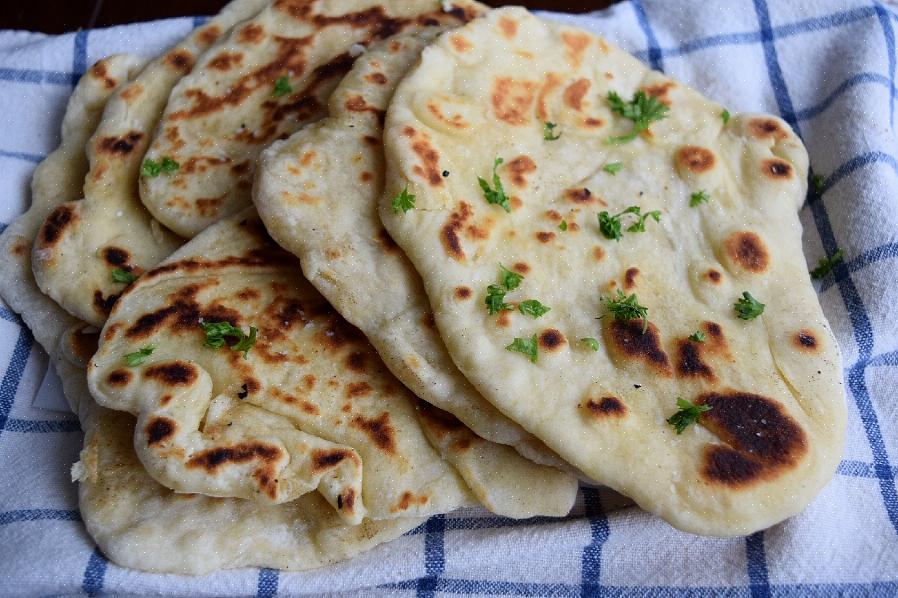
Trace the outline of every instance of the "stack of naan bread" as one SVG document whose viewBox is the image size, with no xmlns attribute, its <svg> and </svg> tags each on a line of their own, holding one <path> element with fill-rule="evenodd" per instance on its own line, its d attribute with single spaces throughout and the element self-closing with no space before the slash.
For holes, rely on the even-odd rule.
<svg viewBox="0 0 898 598">
<path fill-rule="evenodd" d="M 806 191 L 807 152 L 788 126 L 776 117 L 730 113 L 590 33 L 540 19 L 519 8 L 492 10 L 465 0 L 234 0 L 219 15 L 153 62 L 117 55 L 96 63 L 77 85 L 64 119 L 61 145 L 33 174 L 33 207 L 2 235 L 2 294 L 51 355 L 85 431 L 84 451 L 74 469 L 85 527 L 111 560 L 136 569 L 196 574 L 246 565 L 306 569 L 345 559 L 411 530 L 428 516 L 478 504 L 507 517 L 564 516 L 574 503 L 579 479 L 610 486 L 684 531 L 721 536 L 747 534 L 780 521 L 805 507 L 832 475 L 842 450 L 845 414 L 839 352 L 807 276 L 797 212 Z M 766 305 L 762 316 L 743 320 L 732 305 L 746 291 Z M 692 426 L 674 428 L 678 397 L 692 402 Z M 624 298 L 644 308 L 639 318 L 609 313 Z"/>
</svg>

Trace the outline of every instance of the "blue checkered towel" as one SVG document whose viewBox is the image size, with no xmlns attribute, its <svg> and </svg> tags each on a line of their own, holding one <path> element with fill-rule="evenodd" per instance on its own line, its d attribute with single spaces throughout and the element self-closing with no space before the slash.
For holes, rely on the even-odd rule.
<svg viewBox="0 0 898 598">
<path fill-rule="evenodd" d="M 601 13 L 576 17 L 550 15 L 601 33 L 646 61 L 737 111 L 767 111 L 780 114 L 808 144 L 814 174 L 823 178 L 822 192 L 812 192 L 801 213 L 805 252 L 810 263 L 843 248 L 846 258 L 819 287 L 821 301 L 844 354 L 849 407 L 847 451 L 835 477 L 807 511 L 771 529 L 742 539 L 704 539 L 684 534 L 634 508 L 610 512 L 595 490 L 584 489 L 572 515 L 564 520 L 510 521 L 477 510 L 435 517 L 415 531 L 352 562 L 309 573 L 284 574 L 269 570 L 240 570 L 199 578 L 142 574 L 115 567 L 98 552 L 81 524 L 68 468 L 77 459 L 82 437 L 73 416 L 38 408 L 32 403 L 46 367 L 46 358 L 16 316 L 0 307 L 0 595 L 167 594 L 182 596 L 245 595 L 271 596 L 304 593 L 551 595 L 804 595 L 810 593 L 898 596 L 898 496 L 895 483 L 898 448 L 898 148 L 895 135 L 896 13 L 894 7 L 870 0 L 632 0 Z M 78 77 L 91 62 L 117 51 L 157 53 L 197 24 L 196 20 L 182 19 L 57 36 L 0 31 L 0 222 L 9 222 L 26 208 L 29 177 L 36 163 L 56 146 L 64 103 Z"/>
</svg>

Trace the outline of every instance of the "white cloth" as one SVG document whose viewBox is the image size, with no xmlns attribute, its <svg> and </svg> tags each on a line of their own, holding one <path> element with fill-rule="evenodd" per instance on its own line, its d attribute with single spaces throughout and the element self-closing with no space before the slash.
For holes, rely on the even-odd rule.
<svg viewBox="0 0 898 598">
<path fill-rule="evenodd" d="M 275 595 L 322 592 L 421 594 L 631 595 L 802 595 L 809 594 L 898 595 L 898 496 L 895 483 L 898 443 L 898 167 L 895 128 L 896 13 L 881 3 L 864 0 L 682 0 L 642 0 L 585 16 L 550 15 L 603 34 L 646 61 L 737 111 L 767 111 L 781 114 L 808 143 L 813 171 L 825 180 L 823 196 L 812 194 L 802 211 L 805 253 L 811 266 L 840 247 L 846 258 L 820 286 L 820 298 L 843 351 L 849 410 L 847 450 L 836 477 L 804 512 L 764 532 L 742 539 L 707 539 L 685 534 L 635 508 L 610 512 L 595 490 L 584 489 L 572 515 L 564 520 L 508 521 L 477 510 L 433 518 L 421 529 L 345 564 L 297 575 L 247 569 L 198 578 L 142 574 L 106 563 L 81 525 L 68 467 L 76 460 L 82 437 L 72 416 L 34 407 L 32 401 L 46 369 L 46 358 L 12 314 L 0 312 L 0 595 L 165 594 L 182 596 Z M 197 20 L 180 19 L 52 37 L 24 32 L 0 32 L 0 222 L 9 222 L 27 207 L 29 177 L 36 163 L 56 146 L 63 108 L 76 76 L 95 60 L 114 52 L 158 53 L 193 27 Z"/>
</svg>

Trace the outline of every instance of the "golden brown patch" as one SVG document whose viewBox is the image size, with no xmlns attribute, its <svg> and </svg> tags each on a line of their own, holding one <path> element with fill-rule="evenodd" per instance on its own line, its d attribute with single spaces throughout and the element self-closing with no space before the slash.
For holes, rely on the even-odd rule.
<svg viewBox="0 0 898 598">
<path fill-rule="evenodd" d="M 144 137 L 144 133 L 137 131 L 133 131 L 120 137 L 113 136 L 100 138 L 96 143 L 96 149 L 98 153 L 116 156 L 125 156 L 131 153 L 137 146 Z"/>
<path fill-rule="evenodd" d="M 499 29 L 504 37 L 510 40 L 515 38 L 517 34 L 519 25 L 517 21 L 507 16 L 504 16 L 499 19 L 498 24 Z"/>
<path fill-rule="evenodd" d="M 584 126 L 591 128 L 599 128 L 605 125 L 604 120 L 592 117 L 588 117 L 583 122 Z"/>
<path fill-rule="evenodd" d="M 369 105 L 363 97 L 359 94 L 352 96 L 345 101 L 344 106 L 347 111 L 359 113 L 369 112 L 379 117 L 384 116 L 384 111 L 376 107 Z"/>
<path fill-rule="evenodd" d="M 795 334 L 792 339 L 794 345 L 799 351 L 807 353 L 816 353 L 819 349 L 819 342 L 814 332 L 807 329 L 802 329 Z"/>
<path fill-rule="evenodd" d="M 244 302 L 256 301 L 261 298 L 261 294 L 259 290 L 251 287 L 247 287 L 239 291 L 236 295 L 238 299 Z"/>
<path fill-rule="evenodd" d="M 511 311 L 506 310 L 499 313 L 496 319 L 496 326 L 500 328 L 508 328 L 511 323 Z"/>
<path fill-rule="evenodd" d="M 623 285 L 625 290 L 630 291 L 636 287 L 636 279 L 640 272 L 639 268 L 631 267 L 626 270 L 624 278 L 624 283 Z"/>
<path fill-rule="evenodd" d="M 546 218 L 553 222 L 559 223 L 563 219 L 560 213 L 554 210 L 547 210 L 544 214 Z"/>
<path fill-rule="evenodd" d="M 566 47 L 566 54 L 569 61 L 573 66 L 578 67 L 581 65 L 585 51 L 588 47 L 591 41 L 591 37 L 587 34 L 583 33 L 566 31 L 561 34 L 562 40 Z"/>
<path fill-rule="evenodd" d="M 626 407 L 619 398 L 612 396 L 606 396 L 597 400 L 589 398 L 584 405 L 586 411 L 593 420 L 602 421 L 611 418 L 620 418 L 626 415 L 627 411 Z"/>
<path fill-rule="evenodd" d="M 782 140 L 788 138 L 788 133 L 780 125 L 778 121 L 770 118 L 756 118 L 751 120 L 747 123 L 746 128 L 750 136 L 756 139 L 769 139 Z"/>
<path fill-rule="evenodd" d="M 413 172 L 419 176 L 427 180 L 432 187 L 439 187 L 444 185 L 442 171 L 439 166 L 440 155 L 438 151 L 432 147 L 429 141 L 425 136 L 414 141 L 411 146 L 412 150 L 419 156 L 420 163 L 413 167 Z"/>
<path fill-rule="evenodd" d="M 600 246 L 594 246 L 592 253 L 593 259 L 598 262 L 603 261 L 605 256 L 605 250 Z"/>
<path fill-rule="evenodd" d="M 222 33 L 218 26 L 213 24 L 207 26 L 203 29 L 199 31 L 198 36 L 200 42 L 205 46 L 212 45 Z"/>
<path fill-rule="evenodd" d="M 351 383 L 346 386 L 346 398 L 353 399 L 366 396 L 372 393 L 373 389 L 369 383 L 363 381 L 361 382 L 355 382 Z"/>
<path fill-rule="evenodd" d="M 313 375 L 310 374 L 303 376 L 303 384 L 305 389 L 310 390 L 314 389 L 317 383 L 317 378 Z"/>
<path fill-rule="evenodd" d="M 656 375 L 667 377 L 672 375 L 670 359 L 663 349 L 659 329 L 651 322 L 643 332 L 643 319 L 637 319 L 626 321 L 604 318 L 609 321 L 605 328 L 607 339 L 607 345 L 623 359 L 642 362 L 651 368 Z"/>
<path fill-rule="evenodd" d="M 418 505 L 423 506 L 429 502 L 429 499 L 426 495 L 416 496 L 412 493 L 406 490 L 401 496 L 400 500 L 395 506 L 391 507 L 391 512 L 395 513 L 408 510 L 410 507 Z"/>
<path fill-rule="evenodd" d="M 719 285 L 722 279 L 722 275 L 717 269 L 711 268 L 706 271 L 704 275 L 705 279 L 712 283 L 712 284 Z"/>
<path fill-rule="evenodd" d="M 265 35 L 265 31 L 262 26 L 254 23 L 250 23 L 241 29 L 238 35 L 238 42 L 245 44 L 250 43 L 254 44 L 260 42 Z"/>
<path fill-rule="evenodd" d="M 31 246 L 27 241 L 23 240 L 19 240 L 14 243 L 11 249 L 12 254 L 19 256 L 24 256 L 29 250 Z"/>
<path fill-rule="evenodd" d="M 169 53 L 165 59 L 166 64 L 185 74 L 191 70 L 194 64 L 194 57 L 188 50 L 181 49 Z"/>
<path fill-rule="evenodd" d="M 195 366 L 187 362 L 175 361 L 171 361 L 153 365 L 147 368 L 143 372 L 144 378 L 157 381 L 166 386 L 186 386 L 191 384 L 198 378 L 198 371 Z"/>
<path fill-rule="evenodd" d="M 197 214 L 205 218 L 213 218 L 218 215 L 219 209 L 227 194 L 223 194 L 222 196 L 210 198 L 196 198 L 195 205 Z"/>
<path fill-rule="evenodd" d="M 670 107 L 671 102 L 667 95 L 669 90 L 676 87 L 675 83 L 671 81 L 660 83 L 644 88 L 644 90 L 648 96 L 657 98 L 662 103 Z"/>
<path fill-rule="evenodd" d="M 704 346 L 704 344 L 686 339 L 681 339 L 677 344 L 677 354 L 676 371 L 679 376 L 685 378 L 701 378 L 711 382 L 717 382 L 717 377 L 713 370 L 702 358 Z"/>
<path fill-rule="evenodd" d="M 536 238 L 542 243 L 548 243 L 555 239 L 556 235 L 554 232 L 541 231 L 536 233 Z"/>
<path fill-rule="evenodd" d="M 792 165 L 788 162 L 779 158 L 771 158 L 763 162 L 761 169 L 764 175 L 773 180 L 787 180 L 793 178 L 793 172 Z"/>
<path fill-rule="evenodd" d="M 457 300 L 466 300 L 472 297 L 473 292 L 469 287 L 460 286 L 455 288 L 454 295 Z"/>
<path fill-rule="evenodd" d="M 147 446 L 157 446 L 162 444 L 176 433 L 177 425 L 174 420 L 164 417 L 157 417 L 148 422 L 145 431 L 147 438 Z"/>
<path fill-rule="evenodd" d="M 453 259 L 459 262 L 463 262 L 466 256 L 459 237 L 459 233 L 473 214 L 471 206 L 465 202 L 460 202 L 458 210 L 452 212 L 447 221 L 440 230 L 440 239 L 447 254 Z"/>
<path fill-rule="evenodd" d="M 565 199 L 573 203 L 581 205 L 586 205 L 596 203 L 597 201 L 591 191 L 587 188 L 575 188 L 573 189 L 569 189 L 565 191 Z"/>
<path fill-rule="evenodd" d="M 739 266 L 753 273 L 760 273 L 766 271 L 770 263 L 770 255 L 762 239 L 754 232 L 743 231 L 731 234 L 725 241 L 725 248 L 730 259 Z"/>
<path fill-rule="evenodd" d="M 565 89 L 563 96 L 564 103 L 571 108 L 577 111 L 581 111 L 583 107 L 582 105 L 583 101 L 591 86 L 591 82 L 587 79 L 580 78 Z"/>
<path fill-rule="evenodd" d="M 120 95 L 125 101 L 129 103 L 133 101 L 142 94 L 144 90 L 143 86 L 137 83 L 132 83 L 120 91 Z"/>
<path fill-rule="evenodd" d="M 512 125 L 522 125 L 528 123 L 530 119 L 530 113 L 539 84 L 531 81 L 516 80 L 509 77 L 500 77 L 495 80 L 493 88 L 492 103 L 495 114 L 498 119 Z"/>
<path fill-rule="evenodd" d="M 369 74 L 364 77 L 368 82 L 378 85 L 386 85 L 388 82 L 388 78 L 382 73 L 378 72 L 374 72 Z"/>
<path fill-rule="evenodd" d="M 130 371 L 121 368 L 113 371 L 107 376 L 107 382 L 110 386 L 117 387 L 124 386 L 130 383 L 133 375 Z"/>
<path fill-rule="evenodd" d="M 390 422 L 390 418 L 388 412 L 384 412 L 375 419 L 368 419 L 360 415 L 355 416 L 351 422 L 351 425 L 365 433 L 374 444 L 381 450 L 389 454 L 394 454 L 396 450 L 395 439 L 395 431 Z"/>
<path fill-rule="evenodd" d="M 116 80 L 108 75 L 106 60 L 100 60 L 92 66 L 89 72 L 92 77 L 101 81 L 105 88 L 110 90 L 115 88 L 117 84 Z"/>
<path fill-rule="evenodd" d="M 550 120 L 549 115 L 548 98 L 555 90 L 560 88 L 563 81 L 557 74 L 549 72 L 546 76 L 546 78 L 539 92 L 537 102 L 537 117 L 543 122 Z"/>
<path fill-rule="evenodd" d="M 512 266 L 512 270 L 520 274 L 525 275 L 529 273 L 531 269 L 529 265 L 523 262 L 517 262 Z"/>
<path fill-rule="evenodd" d="M 357 460 L 353 452 L 347 449 L 335 449 L 327 450 L 317 449 L 312 452 L 312 471 L 316 474 L 335 467 L 347 459 L 353 460 Z"/>
<path fill-rule="evenodd" d="M 457 34 L 450 37 L 450 42 L 455 50 L 460 53 L 464 53 L 472 49 L 473 45 L 464 37 Z"/>
<path fill-rule="evenodd" d="M 528 183 L 526 175 L 537 170 L 537 165 L 529 156 L 523 155 L 508 162 L 505 168 L 510 174 L 511 181 L 516 187 L 526 188 Z"/>
<path fill-rule="evenodd" d="M 427 107 L 433 116 L 439 121 L 458 129 L 463 129 L 469 127 L 468 123 L 464 120 L 460 114 L 456 114 L 451 117 L 447 117 L 441 110 L 438 104 L 433 101 L 429 101 Z"/>
<path fill-rule="evenodd" d="M 538 337 L 538 344 L 541 349 L 550 353 L 559 351 L 567 342 L 565 336 L 559 331 L 553 328 L 549 328 L 541 332 Z"/>
<path fill-rule="evenodd" d="M 241 64 L 243 60 L 243 55 L 239 53 L 222 52 L 216 56 L 208 63 L 208 67 L 215 70 L 223 71 L 227 71 Z"/>
<path fill-rule="evenodd" d="M 749 487 L 760 481 L 775 478 L 784 470 L 795 467 L 808 450 L 806 435 L 798 423 L 775 401 L 763 396 L 744 392 L 724 391 L 703 394 L 695 400 L 695 404 L 711 406 L 711 410 L 701 414 L 700 423 L 721 439 L 726 445 L 717 444 L 706 446 L 703 457 L 704 463 L 701 474 L 707 482 L 739 488 Z"/>
<path fill-rule="evenodd" d="M 679 165 L 695 173 L 703 173 L 709 171 L 714 168 L 716 160 L 714 153 L 706 148 L 695 146 L 683 146 L 677 153 L 677 161 Z"/>
<path fill-rule="evenodd" d="M 706 339 L 703 345 L 703 353 L 720 355 L 731 358 L 728 342 L 720 325 L 714 322 L 708 321 L 701 322 L 700 328 L 706 335 Z"/>
<path fill-rule="evenodd" d="M 306 152 L 301 156 L 299 161 L 302 166 L 309 166 L 316 156 L 317 155 L 314 149 Z"/>
</svg>

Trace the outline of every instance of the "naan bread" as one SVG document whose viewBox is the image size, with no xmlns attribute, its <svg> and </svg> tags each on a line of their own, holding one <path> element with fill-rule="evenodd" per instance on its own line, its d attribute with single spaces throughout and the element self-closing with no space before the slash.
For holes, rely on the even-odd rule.
<svg viewBox="0 0 898 598">
<path fill-rule="evenodd" d="M 101 344 L 87 371 L 91 393 L 100 405 L 137 415 L 134 448 L 152 478 L 177 491 L 258 499 L 261 503 L 282 503 L 316 487 L 346 521 L 357 524 L 365 515 L 373 519 L 439 514 L 470 503 L 469 492 L 455 472 L 432 450 L 415 416 L 414 397 L 391 376 L 360 332 L 346 323 L 302 277 L 297 260 L 273 244 L 252 211 L 209 228 L 131 286 L 116 305 L 103 331 Z M 204 346 L 206 336 L 200 323 L 228 322 L 246 332 L 257 327 L 257 343 L 247 352 Z M 129 368 L 124 357 L 145 347 L 154 347 L 144 363 Z"/>
<path fill-rule="evenodd" d="M 251 203 L 251 190 L 256 158 L 267 145 L 324 116 L 329 95 L 367 43 L 405 31 L 414 31 L 449 23 L 458 24 L 473 17 L 480 6 L 466 0 L 457 0 L 451 12 L 444 12 L 439 0 L 276 0 L 251 20 L 236 28 L 200 59 L 191 74 L 183 79 L 174 90 L 147 156 L 159 163 L 167 157 L 181 166 L 169 176 L 141 177 L 141 200 L 159 221 L 183 237 L 192 237 L 209 225 L 239 211 Z"/>
<path fill-rule="evenodd" d="M 774 117 L 742 114 L 723 121 L 722 107 L 644 65 L 598 37 L 564 25 L 544 23 L 521 9 L 502 9 L 440 38 L 398 87 L 386 122 L 387 186 L 380 207 L 382 221 L 422 275 L 441 334 L 457 366 L 491 403 L 589 476 L 625 494 L 679 528 L 696 533 L 725 536 L 747 534 L 780 521 L 806 506 L 833 474 L 843 448 L 845 409 L 839 350 L 811 286 L 803 256 L 798 209 L 806 192 L 807 154 L 800 141 L 783 121 Z M 608 143 L 608 137 L 628 135 L 634 124 L 611 111 L 607 97 L 613 90 L 628 102 L 639 89 L 671 106 L 669 114 L 629 143 Z M 623 238 L 613 242 L 599 233 L 598 212 L 616 214 L 633 205 L 661 212 L 660 222 L 648 219 L 644 232 L 628 232 L 634 217 L 625 215 Z M 505 298 L 514 308 L 490 317 L 484 304 L 488 285 L 499 284 L 500 263 L 526 276 Z M 648 308 L 648 321 L 614 319 L 603 299 L 618 292 L 633 294 Z M 678 396 L 712 409 L 679 436 L 665 420 L 676 413 Z M 478 176 L 493 188 L 492 167 L 497 156 L 505 160 L 497 172 L 510 202 L 510 213 L 486 201 Z M 763 315 L 749 322 L 738 318 L 733 305 L 746 290 L 767 305 Z M 413 211 L 395 213 L 390 201 L 407 186 L 418 199 Z M 537 299 L 552 310 L 537 319 L 514 309 L 524 300 Z M 517 337 L 521 350 L 536 339 L 536 363 L 507 348 Z M 690 195 L 704 189 L 711 201 L 691 208 Z M 557 140 L 546 139 L 546 122 L 554 123 Z M 705 335 L 704 343 L 689 339 L 697 330 Z M 616 175 L 602 167 L 620 162 Z M 582 338 L 597 339 L 594 352 Z"/>
<path fill-rule="evenodd" d="M 265 0 L 235 0 L 207 24 L 196 30 L 180 44 L 150 64 L 131 82 L 117 91 L 107 104 L 98 128 L 88 144 L 89 172 L 84 180 L 83 199 L 64 203 L 51 212 L 43 223 L 33 248 L 32 263 L 35 278 L 40 289 L 74 317 L 101 327 L 112 306 L 126 285 L 112 279 L 112 270 L 119 269 L 138 275 L 165 258 L 181 244 L 182 240 L 159 225 L 142 206 L 138 197 L 137 179 L 145 149 L 174 84 L 190 70 L 198 55 L 234 24 L 256 13 L 266 4 Z M 79 193 L 65 197 L 71 201 L 83 196 Z"/>
<path fill-rule="evenodd" d="M 520 447 L 525 454 L 535 455 L 537 461 L 553 463 L 560 461 L 544 445 L 503 415 L 479 395 L 455 367 L 431 322 L 432 315 L 418 274 L 382 228 L 377 212 L 377 202 L 383 188 L 382 119 L 392 93 L 402 76 L 414 65 L 424 47 L 435 37 L 436 33 L 419 36 L 401 35 L 382 42 L 362 56 L 331 96 L 330 117 L 310 126 L 263 152 L 254 192 L 255 202 L 266 227 L 279 244 L 299 257 L 306 277 L 345 318 L 364 332 L 394 375 L 419 397 L 458 416 L 484 439 Z M 509 451 L 482 442 L 466 462 L 484 464 L 486 454 L 505 461 L 504 470 L 510 475 L 481 477 L 482 469 L 462 466 L 459 470 L 480 500 L 497 513 L 519 517 L 567 513 L 575 498 L 577 487 L 574 477 L 528 461 Z M 532 504 L 516 500 L 503 508 L 501 501 L 488 497 L 491 486 L 501 494 L 519 496 Z M 550 492 L 517 493 L 520 488 L 531 485 L 554 489 Z M 436 443 L 441 450 L 448 451 L 450 446 L 473 446 L 470 442 L 455 445 Z M 547 503 L 561 497 L 559 504 Z"/>
</svg>

